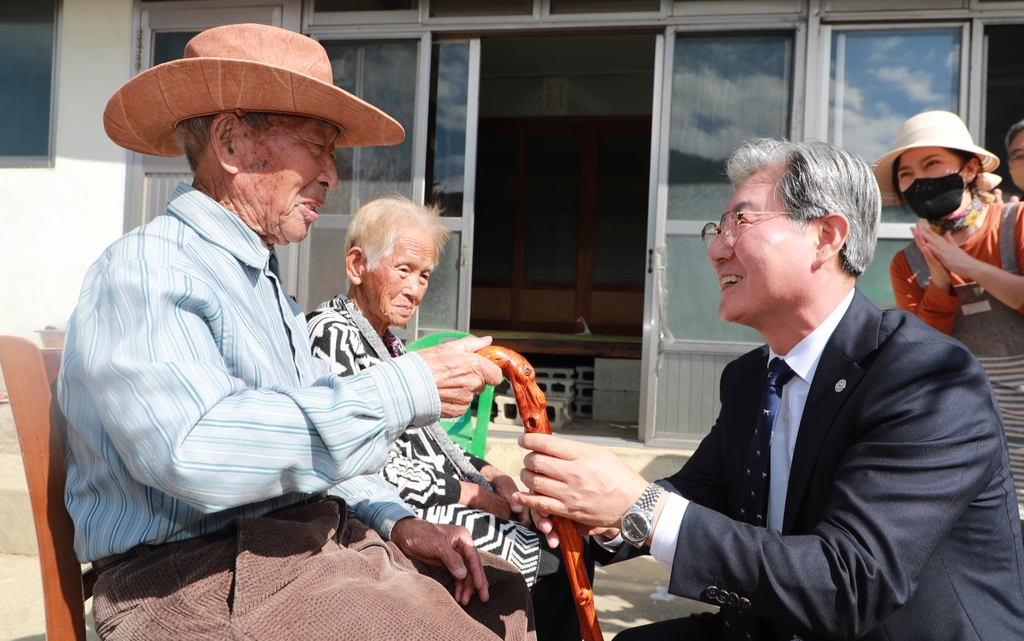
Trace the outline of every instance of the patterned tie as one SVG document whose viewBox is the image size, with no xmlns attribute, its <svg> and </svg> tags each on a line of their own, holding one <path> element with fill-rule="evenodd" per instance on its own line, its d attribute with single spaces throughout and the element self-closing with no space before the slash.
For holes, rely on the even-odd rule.
<svg viewBox="0 0 1024 641">
<path fill-rule="evenodd" d="M 771 445 L 775 420 L 781 404 L 782 388 L 795 374 L 783 359 L 774 358 L 769 365 L 767 380 L 763 389 L 761 409 L 748 452 L 741 487 L 740 521 L 757 526 L 765 527 L 767 516 L 766 512 L 770 470 Z M 756 641 L 756 616 L 745 615 L 741 609 L 723 608 L 724 620 L 723 640 Z"/>
</svg>

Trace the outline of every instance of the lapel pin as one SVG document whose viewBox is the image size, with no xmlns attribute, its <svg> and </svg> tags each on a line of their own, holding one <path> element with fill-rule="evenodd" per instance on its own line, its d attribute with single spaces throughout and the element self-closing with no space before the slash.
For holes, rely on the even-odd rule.
<svg viewBox="0 0 1024 641">
<path fill-rule="evenodd" d="M 835 390 L 837 393 L 842 392 L 846 388 L 847 384 L 846 379 L 840 379 L 835 385 Z"/>
</svg>

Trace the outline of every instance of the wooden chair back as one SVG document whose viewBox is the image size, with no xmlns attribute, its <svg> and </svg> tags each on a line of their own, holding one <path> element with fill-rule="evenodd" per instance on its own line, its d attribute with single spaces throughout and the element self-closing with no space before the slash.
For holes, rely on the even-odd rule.
<svg viewBox="0 0 1024 641">
<path fill-rule="evenodd" d="M 20 337 L 0 335 L 0 363 L 6 382 L 10 404 L 21 446 L 38 544 L 43 586 L 47 639 L 86 639 L 84 604 L 91 592 L 91 573 L 83 577 L 82 567 L 73 550 L 74 526 L 64 502 L 66 474 L 64 443 L 65 422 L 51 395 L 51 387 L 59 371 L 62 349 L 41 349 L 29 340 Z"/>
</svg>

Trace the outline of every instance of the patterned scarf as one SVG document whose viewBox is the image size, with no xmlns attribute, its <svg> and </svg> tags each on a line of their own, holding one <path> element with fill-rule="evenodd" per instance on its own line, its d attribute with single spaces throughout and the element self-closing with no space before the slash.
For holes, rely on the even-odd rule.
<svg viewBox="0 0 1024 641">
<path fill-rule="evenodd" d="M 387 329 L 381 338 L 392 357 L 397 357 L 403 355 L 404 351 L 398 338 L 388 329 Z"/>
<path fill-rule="evenodd" d="M 992 200 L 992 196 L 985 194 L 978 194 L 973 199 L 967 208 L 949 215 L 935 222 L 930 222 L 929 225 L 933 231 L 941 236 L 948 232 L 955 233 L 969 227 L 975 223 L 980 215 L 987 205 L 985 196 Z"/>
</svg>

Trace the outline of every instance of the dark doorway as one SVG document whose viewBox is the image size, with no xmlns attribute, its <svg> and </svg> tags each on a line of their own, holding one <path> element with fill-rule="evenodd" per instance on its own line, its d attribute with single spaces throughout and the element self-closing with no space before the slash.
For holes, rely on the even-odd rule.
<svg viewBox="0 0 1024 641">
<path fill-rule="evenodd" d="M 570 333 L 640 336 L 642 330 L 645 270 L 647 266 L 647 232 L 654 49 L 653 35 L 486 40 L 483 47 L 476 194 L 471 328 L 485 330 Z"/>
<path fill-rule="evenodd" d="M 985 140 L 984 147 L 1001 158 L 1001 163 L 996 172 L 1004 178 L 1000 186 L 1007 198 L 1011 195 L 1022 195 L 1010 177 L 1007 164 L 1007 152 L 1004 141 L 1006 133 L 1012 125 L 1024 119 L 1024 60 L 1020 53 L 1020 35 L 1023 25 L 986 26 L 985 32 L 987 69 L 986 78 Z"/>
</svg>

